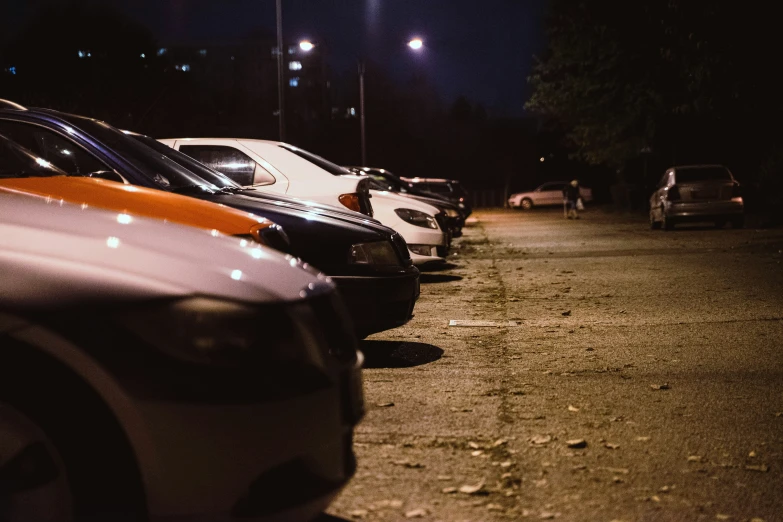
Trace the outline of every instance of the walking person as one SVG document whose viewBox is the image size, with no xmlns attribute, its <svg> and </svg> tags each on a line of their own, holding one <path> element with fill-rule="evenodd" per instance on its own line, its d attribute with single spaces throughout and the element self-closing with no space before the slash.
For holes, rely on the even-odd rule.
<svg viewBox="0 0 783 522">
<path fill-rule="evenodd" d="M 578 180 L 574 179 L 563 189 L 564 204 L 565 210 L 565 217 L 569 219 L 579 219 L 577 210 L 580 197 L 580 190 Z"/>
</svg>

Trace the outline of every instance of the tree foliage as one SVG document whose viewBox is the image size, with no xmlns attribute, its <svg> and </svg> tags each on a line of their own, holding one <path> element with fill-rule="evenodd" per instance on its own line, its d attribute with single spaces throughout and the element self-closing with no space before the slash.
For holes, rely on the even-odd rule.
<svg viewBox="0 0 783 522">
<path fill-rule="evenodd" d="M 758 162 L 771 153 L 779 135 L 765 130 L 779 118 L 781 112 L 779 75 L 769 57 L 780 47 L 776 35 L 772 7 L 717 0 L 654 0 L 647 2 L 612 2 L 596 0 L 552 0 L 548 26 L 549 46 L 546 54 L 539 59 L 529 80 L 534 90 L 526 108 L 558 124 L 564 131 L 577 157 L 591 164 L 621 168 L 647 150 L 675 158 L 688 152 L 736 158 L 751 152 Z"/>
</svg>

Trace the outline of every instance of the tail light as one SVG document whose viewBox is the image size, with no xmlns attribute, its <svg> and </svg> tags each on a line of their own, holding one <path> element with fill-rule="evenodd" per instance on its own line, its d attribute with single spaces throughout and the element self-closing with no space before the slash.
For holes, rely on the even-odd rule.
<svg viewBox="0 0 783 522">
<path fill-rule="evenodd" d="M 737 198 L 741 197 L 741 192 L 739 183 L 734 183 L 732 187 L 732 198 Z"/>
<path fill-rule="evenodd" d="M 667 198 L 669 201 L 673 201 L 680 200 L 681 196 L 680 195 L 679 188 L 675 185 L 674 185 L 668 189 L 667 194 Z"/>
<path fill-rule="evenodd" d="M 359 194 L 353 193 L 339 195 L 338 199 L 345 207 L 356 212 L 361 212 L 361 204 Z"/>
</svg>

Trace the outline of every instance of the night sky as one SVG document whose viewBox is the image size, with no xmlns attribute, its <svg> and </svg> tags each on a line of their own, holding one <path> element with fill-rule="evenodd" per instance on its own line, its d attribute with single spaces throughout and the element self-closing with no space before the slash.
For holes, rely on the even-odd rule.
<svg viewBox="0 0 783 522">
<path fill-rule="evenodd" d="M 284 38 L 288 41 L 310 38 L 328 43 L 331 67 L 336 75 L 352 67 L 358 57 L 366 56 L 386 67 L 389 75 L 401 81 L 408 79 L 413 67 L 421 67 L 436 86 L 443 101 L 450 104 L 460 94 L 483 104 L 493 116 L 520 116 L 528 93 L 526 82 L 533 60 L 532 55 L 541 51 L 544 45 L 545 0 L 283 0 Z M 275 0 L 104 0 L 103 5 L 111 5 L 147 26 L 163 45 L 231 43 L 259 26 L 273 32 L 275 25 Z M 6 0 L 0 27 L 6 35 L 26 21 L 42 1 Z M 426 51 L 416 55 L 404 45 L 413 35 L 425 39 Z"/>
</svg>

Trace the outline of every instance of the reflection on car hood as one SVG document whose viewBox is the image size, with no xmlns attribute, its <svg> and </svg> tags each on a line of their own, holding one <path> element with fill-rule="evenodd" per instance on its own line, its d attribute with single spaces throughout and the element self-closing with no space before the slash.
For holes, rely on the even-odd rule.
<svg viewBox="0 0 783 522">
<path fill-rule="evenodd" d="M 423 212 L 433 216 L 439 212 L 439 209 L 433 206 L 415 199 L 406 197 L 402 195 L 385 191 L 381 191 L 371 190 L 373 207 L 383 205 L 391 206 L 395 209 L 402 208 L 407 208 Z"/>
<path fill-rule="evenodd" d="M 58 200 L 16 194 L 0 194 L 0 299 L 0 306 L 4 308 L 64 307 L 83 302 L 125 302 L 151 298 L 202 295 L 225 299 L 258 302 L 301 299 L 305 294 L 329 291 L 333 286 L 326 276 L 304 266 L 297 260 L 248 241 L 224 236 L 203 230 L 150 219 L 120 217 L 128 215 L 69 204 Z"/>
<path fill-rule="evenodd" d="M 0 191 L 8 191 L 27 194 L 69 202 L 74 204 L 100 208 L 163 220 L 210 230 L 214 229 L 228 235 L 246 235 L 259 229 L 270 226 L 270 222 L 260 217 L 226 207 L 221 207 L 192 198 L 163 191 L 94 178 L 68 177 L 59 176 L 36 178 L 13 178 L 0 180 Z"/>
<path fill-rule="evenodd" d="M 270 193 L 255 189 L 249 189 L 238 193 L 240 195 L 259 199 L 276 205 L 309 212 L 315 212 L 330 217 L 355 223 L 380 225 L 380 222 L 361 213 L 338 207 L 275 193 Z"/>
</svg>

